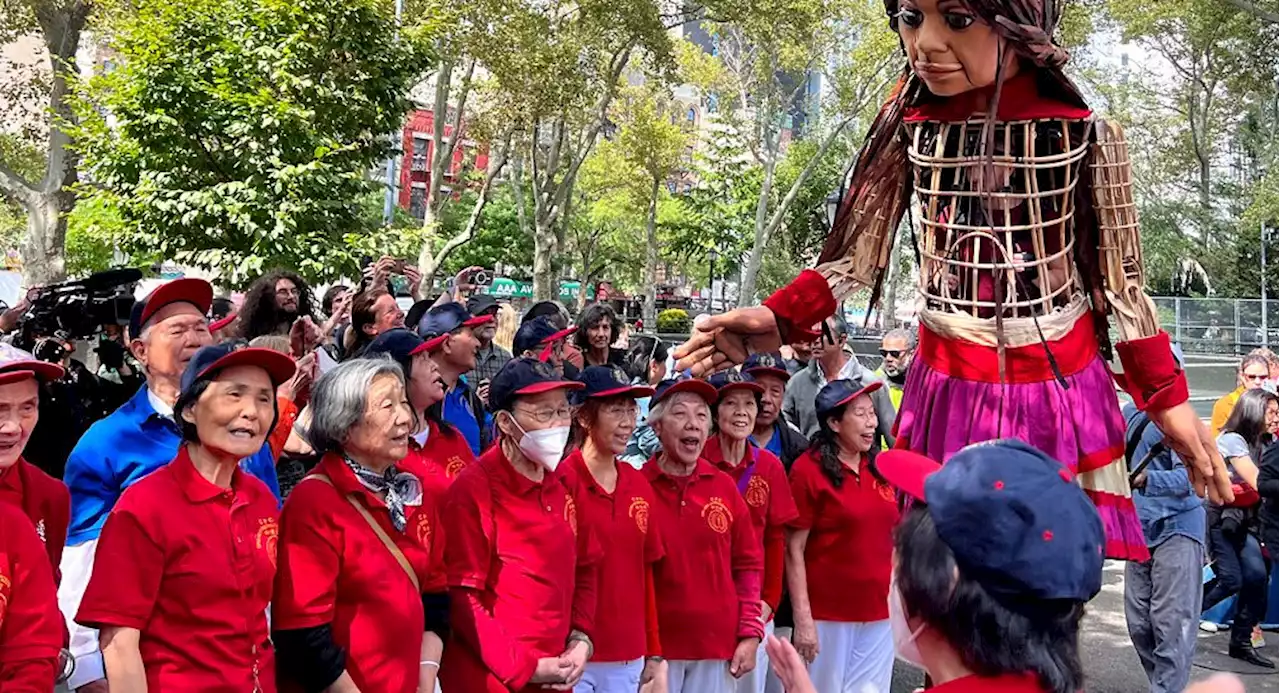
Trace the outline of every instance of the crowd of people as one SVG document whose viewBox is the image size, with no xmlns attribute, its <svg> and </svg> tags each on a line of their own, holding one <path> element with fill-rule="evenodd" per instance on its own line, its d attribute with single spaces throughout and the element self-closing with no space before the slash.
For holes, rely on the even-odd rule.
<svg viewBox="0 0 1280 693">
<path fill-rule="evenodd" d="M 923 668 L 938 691 L 1079 691 L 1084 680 L 1077 639 L 1084 605 L 1099 591 L 1105 539 L 1102 520 L 1068 468 L 1023 443 L 1005 441 L 968 447 L 941 467 L 916 453 L 894 450 L 894 422 L 916 345 L 913 331 L 891 330 L 882 337 L 880 370 L 870 371 L 849 349 L 844 317 L 833 314 L 809 338 L 702 379 L 671 370 L 670 347 L 654 334 L 631 333 L 608 304 L 591 304 L 574 320 L 559 302 L 538 302 L 524 311 L 464 288 L 421 299 L 416 271 L 388 258 L 371 265 L 359 287 L 331 286 L 318 301 L 301 276 L 277 270 L 256 281 L 238 307 L 200 279 L 170 280 L 135 304 L 125 334 L 142 383 L 135 394 L 75 442 L 60 479 L 23 457 L 49 387 L 66 371 L 7 345 L 0 356 L 0 689 L 48 693 L 58 679 L 77 691 L 531 691 L 721 693 L 890 691 L 895 657 Z M 1193 493 L 1181 462 L 1136 409 L 1128 422 L 1135 494 L 1152 560 L 1128 563 L 1125 616 L 1153 691 L 1181 691 L 1187 684 L 1200 609 L 1236 595 L 1231 655 L 1266 667 L 1250 637 L 1264 610 L 1276 530 L 1276 424 L 1276 361 L 1269 353 L 1246 356 L 1217 441 L 1238 479 L 1235 505 L 1207 506 Z M 415 302 L 406 312 L 397 304 L 393 275 L 404 276 Z M 1207 551 L 1217 576 L 1201 590 L 1200 572 Z"/>
</svg>

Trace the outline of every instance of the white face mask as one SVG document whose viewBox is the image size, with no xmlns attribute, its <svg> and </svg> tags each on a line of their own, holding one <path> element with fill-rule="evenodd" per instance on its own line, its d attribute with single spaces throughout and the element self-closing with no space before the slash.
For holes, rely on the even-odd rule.
<svg viewBox="0 0 1280 693">
<path fill-rule="evenodd" d="M 513 423 L 520 429 L 523 435 L 518 444 L 520 451 L 528 458 L 542 465 L 549 471 L 554 472 L 562 459 L 570 434 L 570 426 L 559 426 L 546 429 L 531 431 L 526 431 L 512 418 Z"/>
<path fill-rule="evenodd" d="M 902 597 L 897 587 L 895 576 L 891 581 L 888 599 L 889 618 L 896 656 L 919 668 L 924 669 L 916 640 L 924 628 L 923 622 L 916 630 L 912 631 L 907 621 Z"/>
</svg>

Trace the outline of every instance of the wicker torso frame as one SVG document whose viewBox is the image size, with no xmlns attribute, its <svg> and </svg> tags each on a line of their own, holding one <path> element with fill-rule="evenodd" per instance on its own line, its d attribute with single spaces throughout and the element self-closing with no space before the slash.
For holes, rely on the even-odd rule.
<svg viewBox="0 0 1280 693">
<path fill-rule="evenodd" d="M 924 313 L 980 319 L 995 333 L 998 312 L 1007 327 L 1010 321 L 1042 317 L 1085 301 L 1085 290 L 1075 260 L 1076 189 L 1090 149 L 1090 120 L 1049 120 L 996 122 L 991 133 L 982 118 L 962 122 L 913 122 L 905 124 L 913 180 L 912 219 L 921 268 L 919 288 Z M 987 156 L 985 143 L 994 142 L 993 155 Z"/>
</svg>

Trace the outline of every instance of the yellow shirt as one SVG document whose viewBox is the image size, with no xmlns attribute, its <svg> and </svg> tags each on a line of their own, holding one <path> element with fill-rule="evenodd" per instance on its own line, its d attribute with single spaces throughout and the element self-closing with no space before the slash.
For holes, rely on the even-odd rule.
<svg viewBox="0 0 1280 693">
<path fill-rule="evenodd" d="M 1211 418 L 1211 432 L 1215 439 L 1227 421 L 1236 403 L 1244 391 L 1244 387 L 1239 387 L 1217 400 L 1214 405 Z"/>
</svg>

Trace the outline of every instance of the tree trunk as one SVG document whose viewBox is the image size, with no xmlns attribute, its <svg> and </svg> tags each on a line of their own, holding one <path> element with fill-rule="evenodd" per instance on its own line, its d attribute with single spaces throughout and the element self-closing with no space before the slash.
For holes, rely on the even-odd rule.
<svg viewBox="0 0 1280 693">
<path fill-rule="evenodd" d="M 457 248 L 470 241 L 475 235 L 485 207 L 490 198 L 495 179 L 499 177 L 507 161 L 510 148 L 511 134 L 507 135 L 501 147 L 490 162 L 482 185 L 465 226 L 460 232 L 448 240 L 436 254 L 432 255 L 429 240 L 425 241 L 419 257 L 419 266 L 422 276 L 422 285 L 430 288 L 433 284 L 435 275 L 446 258 Z"/>
<path fill-rule="evenodd" d="M 651 326 L 650 329 L 656 330 L 657 323 L 656 316 L 656 287 L 658 256 L 658 241 L 656 231 L 656 222 L 660 180 L 655 176 L 651 185 L 646 233 L 645 295 L 642 315 L 645 326 Z"/>
<path fill-rule="evenodd" d="M 65 251 L 66 215 L 76 203 L 72 187 L 78 179 L 77 157 L 72 149 L 69 135 L 58 126 L 62 122 L 75 122 L 69 102 L 69 70 L 75 70 L 75 57 L 89 9 L 85 2 L 73 1 L 63 5 L 37 8 L 36 16 L 49 57 L 52 79 L 49 101 L 51 119 L 46 151 L 45 174 L 39 182 L 32 183 L 0 164 L 0 194 L 23 208 L 27 215 L 27 233 L 22 243 L 25 282 L 29 285 L 44 284 L 65 279 Z"/>
<path fill-rule="evenodd" d="M 757 204 L 753 243 L 747 264 L 742 270 L 739 290 L 738 307 L 746 307 L 754 305 L 755 281 L 763 260 L 763 255 L 767 242 L 768 203 L 772 190 L 777 158 L 777 146 L 773 145 L 768 148 L 770 153 L 765 165 L 765 174 Z"/>
</svg>

